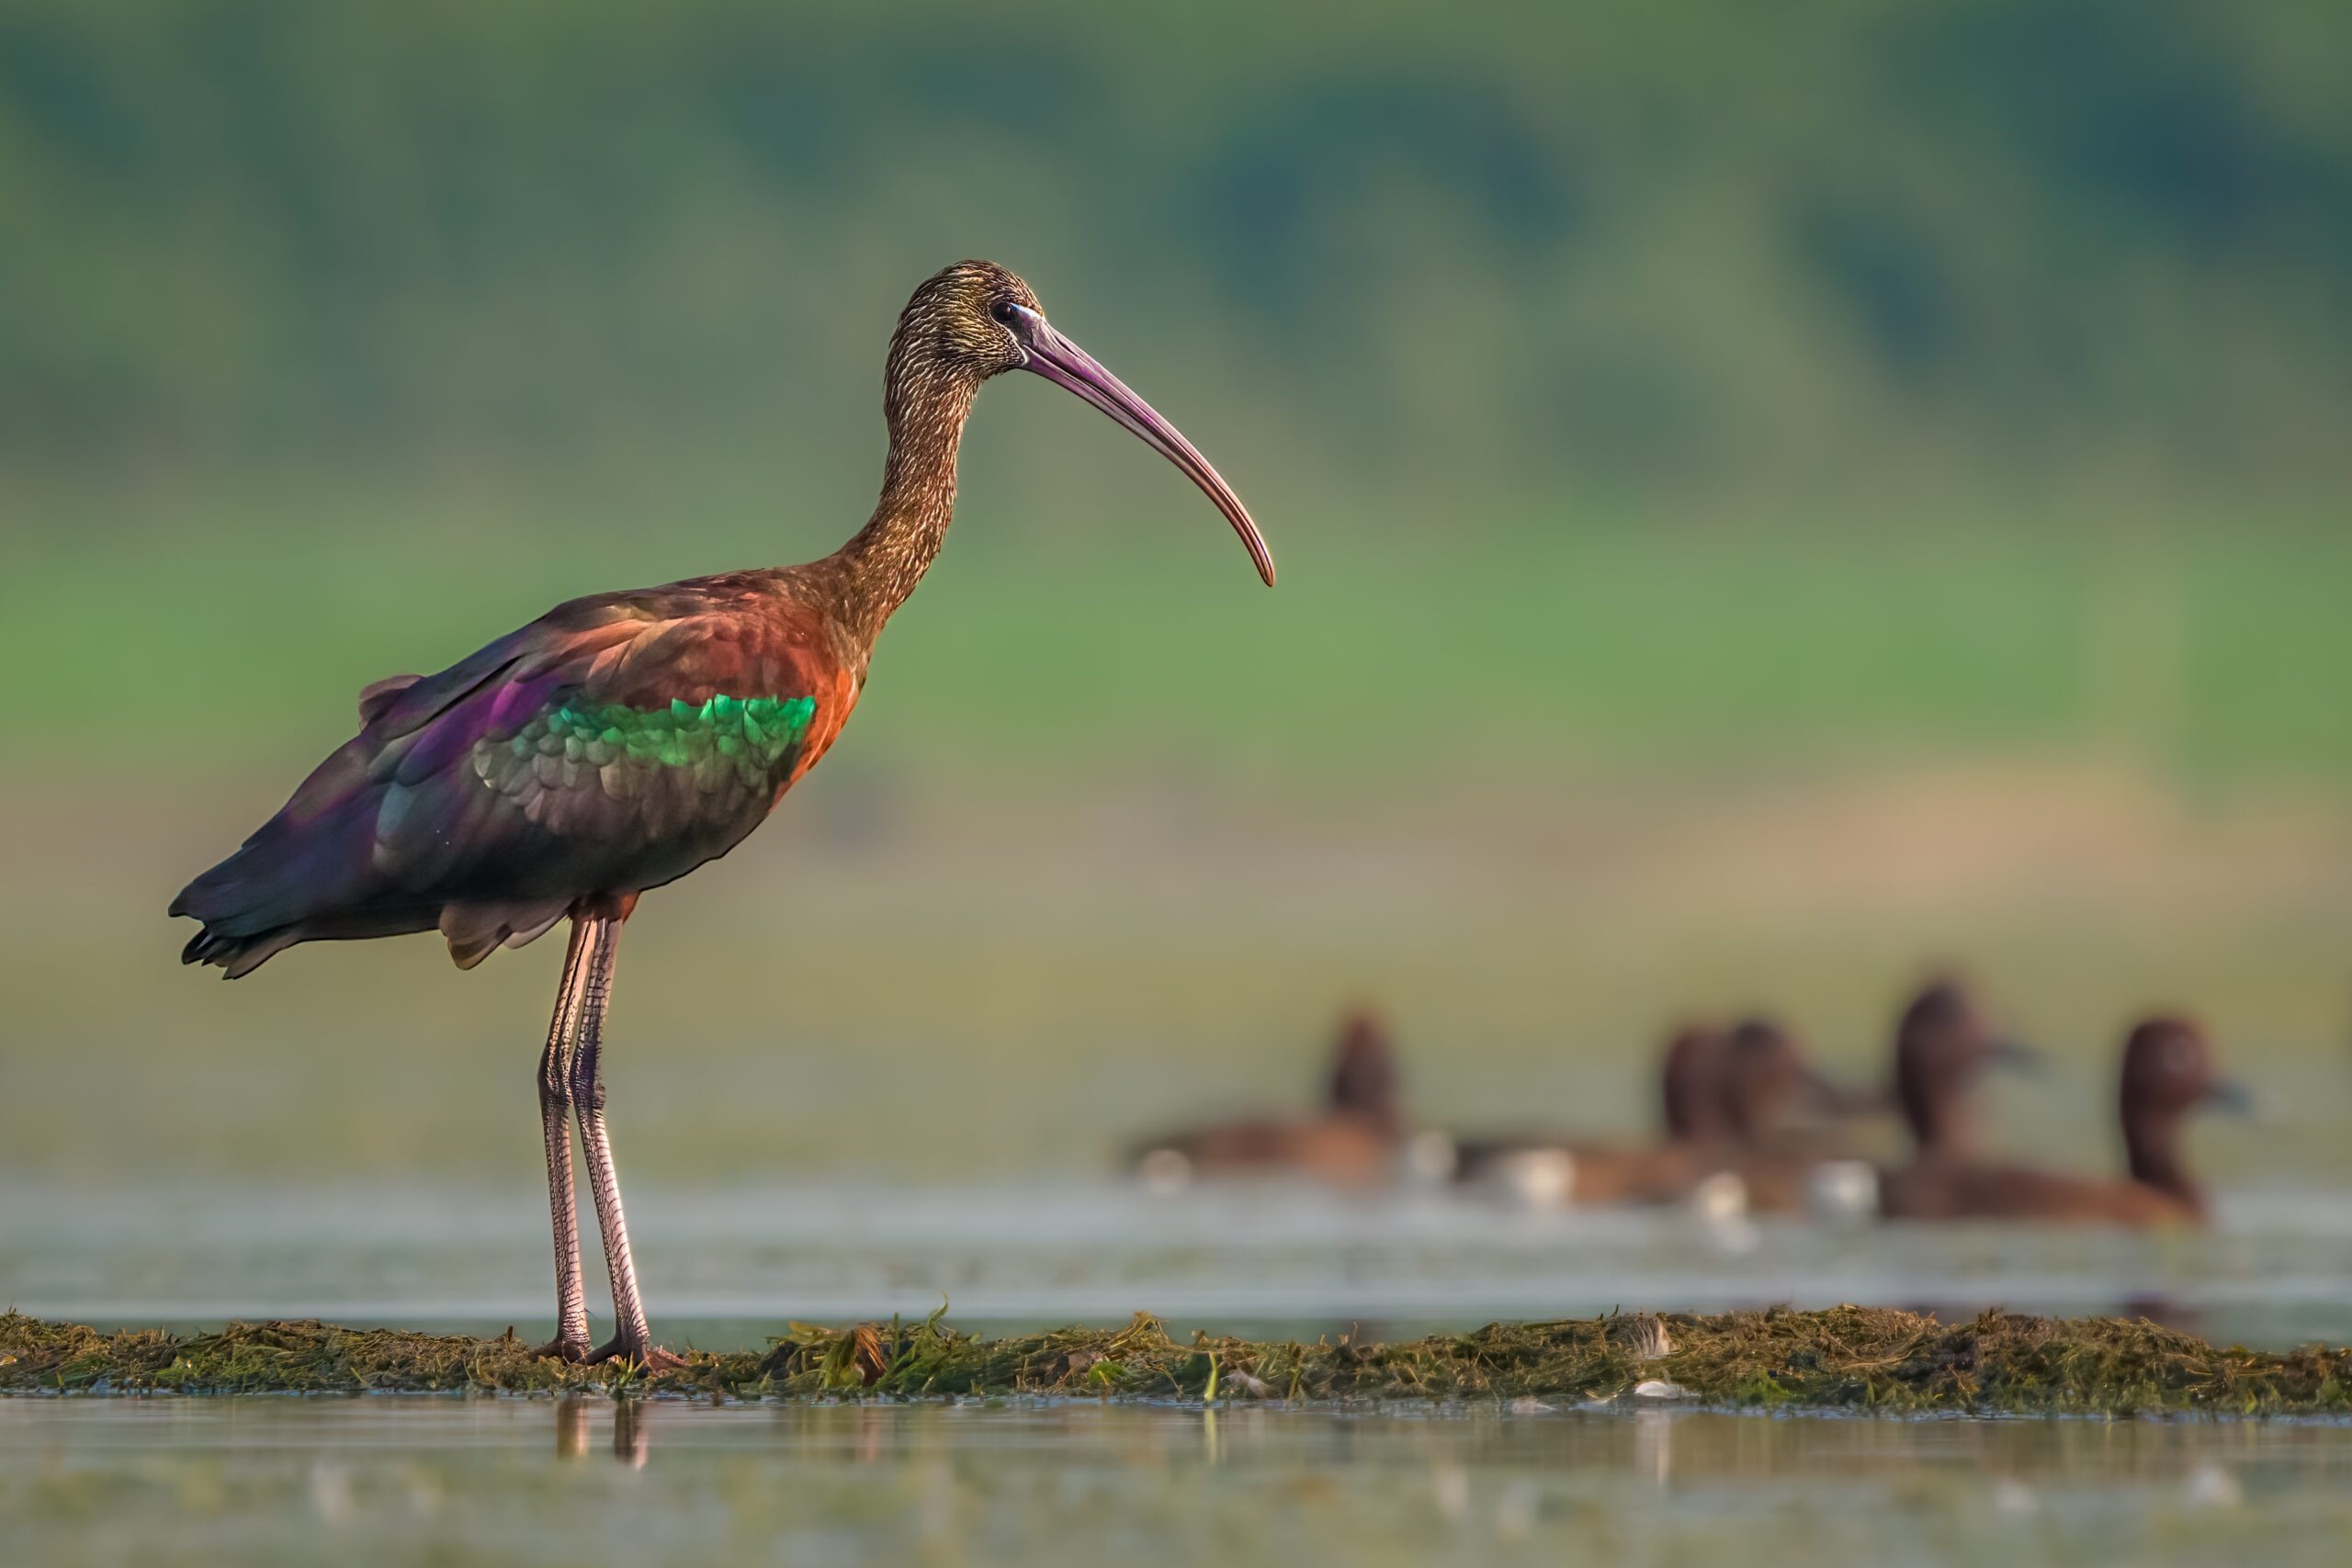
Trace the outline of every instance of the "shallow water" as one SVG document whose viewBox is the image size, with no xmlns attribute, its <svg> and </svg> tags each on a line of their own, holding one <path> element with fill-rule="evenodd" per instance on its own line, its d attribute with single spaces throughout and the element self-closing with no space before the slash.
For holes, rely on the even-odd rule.
<svg viewBox="0 0 2352 1568">
<path fill-rule="evenodd" d="M 2063 1314 L 2136 1312 L 2218 1338 L 2269 1347 L 2352 1340 L 2352 1206 L 2325 1194 L 2227 1195 L 2210 1234 L 2146 1234 L 2008 1226 L 1907 1227 L 1781 1222 L 1713 1224 L 1679 1211 L 1525 1213 L 1433 1191 L 1360 1201 L 1279 1186 L 1155 1196 L 1125 1184 L 1041 1183 L 945 1187 L 820 1183 L 715 1191 L 657 1187 L 631 1193 L 631 1230 L 658 1328 L 669 1341 L 718 1349 L 755 1345 L 791 1318 L 829 1322 L 929 1314 L 945 1298 L 965 1327 L 1114 1323 L 1149 1309 L 1176 1328 L 1306 1335 L 1358 1325 L 1369 1336 L 1638 1307 L 1674 1310 L 1849 1302 L 1932 1307 L 1949 1318 L 1990 1305 Z M 528 1176 L 500 1190 L 369 1187 L 295 1192 L 202 1184 L 0 1201 L 0 1298 L 33 1314 L 107 1324 L 198 1325 L 234 1317 L 285 1316 L 489 1331 L 545 1325 L 550 1291 L 544 1208 Z"/>
<path fill-rule="evenodd" d="M 2075 1562 L 2333 1561 L 2352 1523 L 2352 1427 L 2299 1424 L 1900 1420 L 1500 1407 L 1297 1410 L 1017 1402 L 859 1406 L 371 1397 L 0 1401 L 0 1509 L 10 1561 L 69 1563 L 721 1561 L 1099 1563 L 1483 1561 Z M 1430 1190 L 1359 1200 L 1284 1186 L 1152 1195 L 1128 1184 L 1042 1182 L 955 1185 L 828 1183 L 632 1191 L 632 1228 L 663 1338 L 713 1348 L 755 1345 L 787 1321 L 922 1315 L 948 1297 L 957 1324 L 991 1329 L 1162 1314 L 1173 1327 L 1303 1336 L 1350 1328 L 1388 1337 L 1502 1317 L 1840 1301 L 2075 1312 L 2143 1310 L 2216 1337 L 2265 1344 L 2352 1337 L 2352 1213 L 2324 1194 L 2227 1195 L 2216 1230 L 2200 1235 L 1706 1221 L 1686 1213 L 1524 1213 Z M 177 1326 L 272 1314 L 493 1332 L 546 1324 L 547 1237 L 532 1172 L 505 1186 L 285 1188 L 191 1182 L 0 1201 L 0 1295 L 40 1315 Z"/>
<path fill-rule="evenodd" d="M 1044 1404 L 747 1406 L 415 1397 L 0 1401 L 0 1503 L 14 1561 L 47 1562 L 594 1562 L 637 1561 L 1176 1562 L 1486 1561 L 2104 1562 L 2336 1561 L 2352 1521 L 2352 1428 L 2293 1425 L 1849 1420 L 1685 1413 L 1227 1409 Z"/>
</svg>

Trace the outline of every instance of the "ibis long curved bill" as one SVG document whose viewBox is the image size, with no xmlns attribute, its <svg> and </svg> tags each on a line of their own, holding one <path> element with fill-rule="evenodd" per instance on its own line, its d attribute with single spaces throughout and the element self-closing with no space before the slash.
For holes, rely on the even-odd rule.
<svg viewBox="0 0 2352 1568">
<path fill-rule="evenodd" d="M 1275 568 L 1270 548 L 1239 498 L 1202 453 L 1168 421 L 1102 364 L 1034 312 L 1025 310 L 1020 342 L 1027 356 L 1023 367 L 1080 397 L 1145 442 L 1176 466 L 1216 505 L 1245 546 L 1261 578 L 1270 587 L 1275 582 Z"/>
</svg>

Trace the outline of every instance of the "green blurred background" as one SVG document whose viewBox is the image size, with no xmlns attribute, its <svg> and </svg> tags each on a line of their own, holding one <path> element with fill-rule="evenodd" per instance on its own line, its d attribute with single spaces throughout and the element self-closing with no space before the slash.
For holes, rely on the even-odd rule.
<svg viewBox="0 0 2352 1568">
<path fill-rule="evenodd" d="M 163 905 L 348 732 L 360 684 L 441 663 L 575 592 L 822 554 L 864 518 L 881 461 L 878 362 L 896 310 L 921 276 L 971 254 L 1022 270 L 1064 327 L 1182 423 L 1251 502 L 1284 569 L 1268 594 L 1201 498 L 1108 423 L 1035 384 L 992 388 L 968 440 L 960 519 L 942 565 L 887 637 L 855 729 L 766 833 L 644 909 L 617 993 L 615 1111 L 632 1168 L 692 1181 L 797 1169 L 1097 1170 L 1125 1134 L 1186 1111 L 1305 1092 L 1329 1015 L 1358 998 L 1396 1015 L 1418 1105 L 1442 1121 L 1645 1119 L 1649 1042 L 1685 1010 L 1784 1009 L 1841 1067 L 1873 1071 L 1892 1007 L 1926 964 L 1968 968 L 2067 1072 L 2006 1107 L 2005 1141 L 2104 1159 L 2108 1059 L 2130 1010 L 2195 1007 L 2282 1109 L 2269 1127 L 2199 1133 L 2201 1157 L 2243 1182 L 2343 1176 L 2352 782 L 2352 13 L 2333 1 L 1475 6 L 294 5 L 0 3 L 0 840 L 12 884 L 0 921 L 0 1168 L 88 1180 L 185 1171 L 530 1178 L 530 1076 L 557 954 L 545 945 L 458 977 L 431 941 L 302 951 L 229 990 L 179 969 Z"/>
</svg>

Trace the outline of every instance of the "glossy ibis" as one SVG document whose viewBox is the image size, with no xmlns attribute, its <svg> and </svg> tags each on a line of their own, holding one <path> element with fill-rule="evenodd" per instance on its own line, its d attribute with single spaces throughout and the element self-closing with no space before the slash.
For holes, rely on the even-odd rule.
<svg viewBox="0 0 2352 1568">
<path fill-rule="evenodd" d="M 797 567 L 745 570 L 571 600 L 435 675 L 380 680 L 359 694 L 360 732 L 326 759 L 241 850 L 187 886 L 170 909 L 203 922 L 183 956 L 241 976 L 292 944 L 440 930 L 461 969 L 571 919 L 571 938 L 538 1079 L 556 1250 L 558 1328 L 548 1352 L 571 1359 L 623 1356 L 658 1366 L 673 1359 L 653 1347 L 634 1272 L 605 1125 L 600 1044 L 620 932 L 643 892 L 675 880 L 741 842 L 835 740 L 859 696 L 877 635 L 936 557 L 952 516 L 960 435 L 981 383 L 1004 371 L 1027 369 L 1087 400 L 1175 464 L 1224 513 L 1270 586 L 1273 561 L 1247 509 L 1204 457 L 1140 397 L 1049 324 L 1029 286 L 998 265 L 972 260 L 945 268 L 916 289 L 892 335 L 884 380 L 889 446 L 880 496 L 869 521 L 832 555 Z M 576 1112 L 610 1275 L 617 1333 L 592 1352 L 580 1272 L 569 1120 Z"/>
</svg>

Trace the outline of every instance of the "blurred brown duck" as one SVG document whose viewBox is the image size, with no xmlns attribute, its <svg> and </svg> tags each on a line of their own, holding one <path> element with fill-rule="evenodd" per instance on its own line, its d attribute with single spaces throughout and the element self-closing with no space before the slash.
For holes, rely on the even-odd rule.
<svg viewBox="0 0 2352 1568">
<path fill-rule="evenodd" d="M 1756 1213 L 1795 1214 L 1815 1208 L 1814 1178 L 1818 1169 L 1842 1154 L 1835 1138 L 1825 1134 L 1819 1121 L 1874 1109 L 1882 1102 L 1875 1093 L 1844 1089 L 1815 1069 L 1802 1039 L 1776 1021 L 1757 1017 L 1740 1023 L 1726 1035 L 1718 1090 L 1729 1140 L 1716 1148 L 1713 1176 L 1736 1177 L 1745 1210 Z"/>
<path fill-rule="evenodd" d="M 1693 1196 L 1709 1179 L 1727 1170 L 1743 1177 L 1752 1162 L 1768 1186 L 1767 1201 L 1802 1208 L 1804 1192 L 1797 1150 L 1779 1145 L 1799 1109 L 1843 1110 L 1847 1099 L 1813 1070 L 1798 1040 L 1782 1026 L 1758 1018 L 1729 1030 L 1690 1025 L 1674 1033 L 1659 1061 L 1663 1141 L 1650 1145 L 1607 1145 L 1563 1133 L 1533 1133 L 1457 1143 L 1455 1178 L 1463 1182 L 1506 1187 L 1531 1201 L 1582 1206 L 1679 1202 Z M 1784 1179 L 1776 1168 L 1785 1162 L 1792 1171 Z"/>
<path fill-rule="evenodd" d="M 1973 1154 L 1976 1145 L 1973 1089 L 1985 1070 L 2006 1066 L 2031 1070 L 2040 1065 L 2040 1055 L 1995 1030 L 1971 990 L 1954 980 L 1930 981 L 1909 1003 L 1898 1021 L 1894 1047 L 1894 1095 L 1920 1157 L 1951 1158 Z"/>
<path fill-rule="evenodd" d="M 1296 1118 L 1256 1117 L 1206 1124 L 1147 1140 L 1135 1150 L 1135 1172 L 1148 1186 L 1169 1190 L 1203 1178 L 1295 1176 L 1350 1187 L 1375 1186 L 1393 1178 L 1406 1140 L 1396 1053 L 1379 1016 L 1361 1009 L 1343 1019 L 1334 1047 L 1323 1111 Z"/>
<path fill-rule="evenodd" d="M 1659 1060 L 1663 1141 L 1650 1145 L 1604 1145 L 1573 1134 L 1539 1130 L 1455 1141 L 1453 1175 L 1458 1182 L 1497 1189 L 1525 1202 L 1545 1207 L 1568 1202 L 1583 1205 L 1672 1202 L 1687 1196 L 1711 1168 L 1707 1150 L 1728 1136 L 1720 1082 L 1724 1037 L 1718 1028 L 1694 1025 L 1677 1030 Z"/>
<path fill-rule="evenodd" d="M 2107 1179 L 1985 1161 L 1965 1152 L 1944 1152 L 1933 1140 L 1951 1132 L 1932 1120 L 1922 1122 L 1907 1100 L 1905 1108 L 1924 1151 L 1909 1167 L 1882 1174 L 1881 1211 L 1892 1218 L 1945 1220 L 1976 1218 L 2143 1226 L 2202 1224 L 2207 1216 L 2206 1196 L 2188 1173 L 2179 1150 L 2181 1124 L 2188 1111 L 2204 1103 L 2245 1109 L 2245 1092 L 2216 1076 L 2208 1035 L 2195 1021 L 2162 1015 L 2137 1024 L 2125 1042 L 2117 1100 L 2129 1172 L 2122 1179 Z"/>
</svg>

